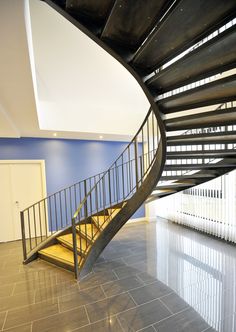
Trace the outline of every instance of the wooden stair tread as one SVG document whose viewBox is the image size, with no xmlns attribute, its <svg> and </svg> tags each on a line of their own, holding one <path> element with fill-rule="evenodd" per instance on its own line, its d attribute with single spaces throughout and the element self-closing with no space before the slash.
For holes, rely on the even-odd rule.
<svg viewBox="0 0 236 332">
<path fill-rule="evenodd" d="M 77 226 L 76 225 L 77 232 L 79 232 L 82 236 L 86 236 L 90 241 L 92 238 L 96 239 L 100 233 L 98 228 L 94 224 L 90 224 L 86 223 L 88 224 L 81 224 Z"/>
<path fill-rule="evenodd" d="M 112 219 L 113 218 L 120 212 L 121 208 L 117 208 L 111 209 L 113 208 L 109 209 L 108 208 L 108 212 L 111 217 L 112 215 Z"/>
<path fill-rule="evenodd" d="M 59 261 L 67 265 L 74 266 L 74 260 L 73 251 L 70 250 L 59 244 L 55 244 L 55 245 L 50 246 L 39 251 L 39 255 L 40 255 L 52 258 L 57 261 Z M 78 263 L 79 261 L 80 263 L 81 259 L 78 255 Z"/>
<path fill-rule="evenodd" d="M 73 250 L 73 240 L 72 233 L 68 234 L 57 237 L 57 240 L 61 243 L 68 247 L 68 249 Z M 82 253 L 86 251 L 88 246 L 88 241 L 87 241 L 82 237 L 77 234 L 76 236 L 77 240 L 77 250 Z M 82 248 L 80 246 L 81 244 Z"/>
<path fill-rule="evenodd" d="M 109 214 L 108 216 L 104 215 L 106 216 L 101 216 L 97 215 L 99 216 L 93 216 L 92 219 L 95 224 L 96 225 L 101 229 L 102 229 L 107 226 L 109 222 L 110 222 L 112 218 L 110 218 Z"/>
<path fill-rule="evenodd" d="M 96 225 L 98 225 L 99 228 L 104 229 L 116 215 L 120 212 L 121 208 L 109 208 L 108 210 L 107 208 L 108 214 L 109 215 L 96 215 L 92 217 L 93 220 Z"/>
</svg>

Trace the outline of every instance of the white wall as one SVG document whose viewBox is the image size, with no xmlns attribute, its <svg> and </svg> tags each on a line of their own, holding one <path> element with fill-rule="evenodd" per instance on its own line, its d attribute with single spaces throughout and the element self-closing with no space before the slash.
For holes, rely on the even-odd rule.
<svg viewBox="0 0 236 332">
<path fill-rule="evenodd" d="M 30 4 L 35 62 L 38 92 L 39 106 L 38 112 L 40 129 L 86 132 L 92 132 L 100 134 L 133 135 L 141 124 L 149 108 L 149 103 L 141 88 L 131 74 L 116 60 L 64 18 L 42 1 L 31 0 Z"/>
</svg>

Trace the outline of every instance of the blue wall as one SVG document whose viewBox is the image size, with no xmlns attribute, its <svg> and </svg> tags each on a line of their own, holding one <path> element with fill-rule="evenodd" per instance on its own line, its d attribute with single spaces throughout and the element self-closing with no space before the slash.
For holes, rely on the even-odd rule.
<svg viewBox="0 0 236 332">
<path fill-rule="evenodd" d="M 120 142 L 97 141 L 75 140 L 55 139 L 33 138 L 8 139 L 0 138 L 0 159 L 18 160 L 27 159 L 41 159 L 45 160 L 47 188 L 47 193 L 48 195 L 81 180 L 106 170 L 124 149 L 128 143 Z M 142 207 L 134 214 L 133 218 L 139 218 L 145 216 L 144 207 Z"/>
</svg>

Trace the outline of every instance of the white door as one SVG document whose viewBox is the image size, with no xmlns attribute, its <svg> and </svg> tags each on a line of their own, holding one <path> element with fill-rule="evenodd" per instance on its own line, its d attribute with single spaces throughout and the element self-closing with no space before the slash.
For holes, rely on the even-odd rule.
<svg viewBox="0 0 236 332">
<path fill-rule="evenodd" d="M 4 241 L 8 241 L 12 238 L 14 237 L 13 220 L 13 211 L 12 196 L 12 192 L 10 174 L 10 169 L 9 165 L 5 164 L 0 164 L 0 242 Z"/>
<path fill-rule="evenodd" d="M 0 164 L 0 184 L 1 182 L 0 191 L 0 242 L 6 242 L 21 239 L 21 234 L 20 211 L 38 201 L 44 197 L 44 191 L 43 166 L 41 162 L 29 162 L 25 161 L 20 163 L 14 162 Z M 38 224 L 38 216 L 36 216 L 36 221 Z"/>
</svg>

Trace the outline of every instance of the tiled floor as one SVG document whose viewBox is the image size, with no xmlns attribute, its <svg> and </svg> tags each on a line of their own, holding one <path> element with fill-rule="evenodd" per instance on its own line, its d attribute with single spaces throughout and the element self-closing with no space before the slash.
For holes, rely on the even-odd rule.
<svg viewBox="0 0 236 332">
<path fill-rule="evenodd" d="M 17 242 L 0 245 L 0 330 L 12 332 L 44 332 L 48 331 L 65 332 L 75 331 L 80 332 L 122 332 L 126 331 L 161 332 L 198 332 L 205 331 L 236 332 L 236 247 L 208 237 L 177 225 L 158 220 L 158 223 L 128 225 L 124 227 L 105 250 L 95 266 L 93 273 L 79 283 L 75 283 L 73 274 L 53 266 L 43 261 L 38 260 L 26 266 L 22 266 L 21 244 Z"/>
</svg>

